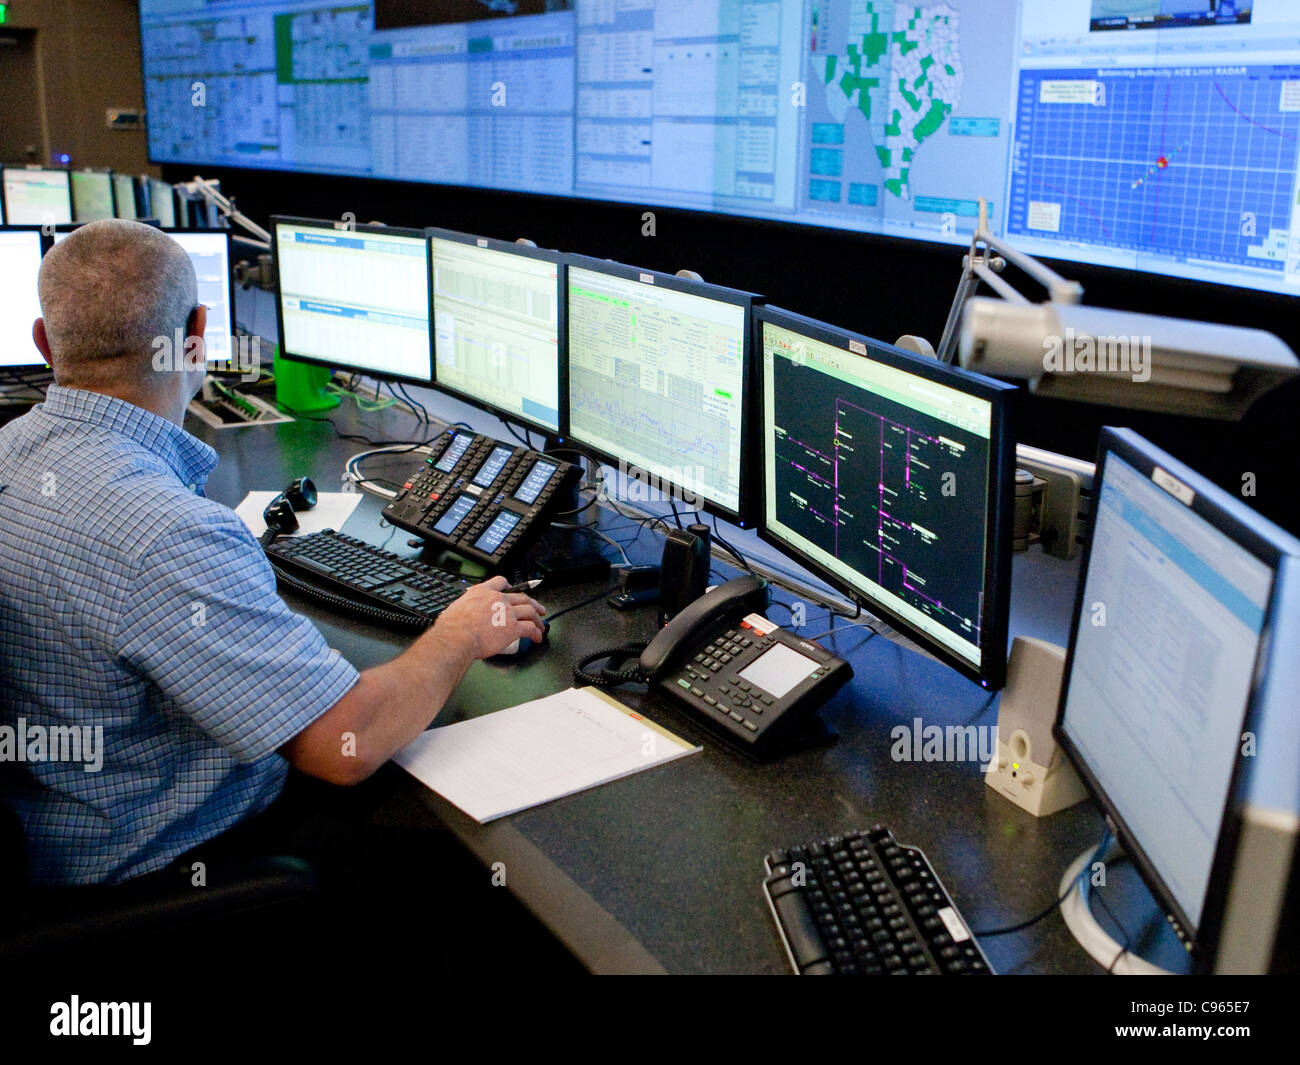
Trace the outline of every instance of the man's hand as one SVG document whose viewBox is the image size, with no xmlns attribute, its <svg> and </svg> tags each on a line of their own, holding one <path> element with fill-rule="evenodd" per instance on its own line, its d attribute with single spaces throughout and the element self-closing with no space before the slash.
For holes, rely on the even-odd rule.
<svg viewBox="0 0 1300 1065">
<path fill-rule="evenodd" d="M 530 639 L 540 643 L 544 636 L 541 620 L 547 610 L 527 594 L 503 592 L 510 585 L 505 577 L 497 576 L 470 588 L 444 610 L 432 630 L 433 639 L 455 635 L 465 640 L 475 658 L 482 659 L 500 653 L 518 639 Z"/>
<path fill-rule="evenodd" d="M 281 753 L 298 769 L 333 783 L 352 784 L 364 779 L 400 749 L 414 740 L 429 724 L 474 660 L 500 653 L 516 639 L 543 639 L 541 619 L 546 609 L 525 594 L 503 592 L 509 585 L 504 577 L 496 577 L 472 587 L 443 611 L 437 622 L 396 659 L 363 672 L 357 684 L 332 707 L 280 748 Z M 344 755 L 340 737 L 351 734 L 350 755 Z"/>
</svg>

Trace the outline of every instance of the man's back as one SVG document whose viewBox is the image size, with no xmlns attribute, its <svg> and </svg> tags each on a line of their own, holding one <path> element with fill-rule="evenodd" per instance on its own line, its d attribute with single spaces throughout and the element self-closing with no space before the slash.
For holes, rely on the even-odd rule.
<svg viewBox="0 0 1300 1065">
<path fill-rule="evenodd" d="M 167 420 L 117 398 L 53 386 L 45 404 L 0 430 L 0 725 L 12 729 L 11 752 L 3 750 L 7 729 L 0 727 L 0 790 L 25 824 L 34 880 L 53 883 L 115 880 L 149 871 L 267 805 L 279 792 L 288 768 L 275 750 L 337 701 L 357 679 L 354 670 L 328 649 L 310 624 L 290 614 L 275 594 L 273 578 L 250 533 L 228 509 L 197 495 L 216 461 L 213 451 Z"/>
</svg>

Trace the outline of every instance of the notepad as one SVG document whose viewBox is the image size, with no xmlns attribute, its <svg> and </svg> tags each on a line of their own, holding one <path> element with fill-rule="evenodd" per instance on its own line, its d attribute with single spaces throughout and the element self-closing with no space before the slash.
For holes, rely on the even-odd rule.
<svg viewBox="0 0 1300 1065">
<path fill-rule="evenodd" d="M 701 751 L 596 689 L 573 688 L 511 708 L 427 731 L 394 756 L 394 761 L 439 795 L 481 823 L 561 798 Z"/>
</svg>

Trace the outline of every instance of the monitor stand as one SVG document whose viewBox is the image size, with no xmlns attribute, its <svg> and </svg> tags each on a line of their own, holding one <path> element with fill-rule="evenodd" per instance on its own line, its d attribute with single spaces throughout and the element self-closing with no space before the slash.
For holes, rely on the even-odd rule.
<svg viewBox="0 0 1300 1065">
<path fill-rule="evenodd" d="M 1169 975 L 1191 973 L 1194 961 L 1130 861 L 1124 860 L 1117 847 L 1112 846 L 1100 860 L 1103 870 L 1093 870 L 1097 847 L 1089 847 L 1067 869 L 1058 886 L 1058 895 L 1066 895 L 1060 907 L 1062 918 L 1082 948 L 1107 971 L 1120 975 Z M 1105 907 L 1093 890 L 1093 877 L 1105 872 Z M 1123 950 L 1124 930 L 1129 934 L 1129 950 Z M 1116 920 L 1123 930 L 1115 929 Z"/>
</svg>

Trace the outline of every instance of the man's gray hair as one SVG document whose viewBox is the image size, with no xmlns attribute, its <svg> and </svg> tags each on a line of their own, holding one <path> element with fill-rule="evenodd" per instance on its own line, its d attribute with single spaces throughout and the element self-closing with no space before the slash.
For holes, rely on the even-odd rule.
<svg viewBox="0 0 1300 1065">
<path fill-rule="evenodd" d="M 196 272 L 187 253 L 175 240 L 152 226 L 129 220 L 111 219 L 85 224 L 58 242 L 45 256 L 39 273 L 38 293 L 57 382 L 74 387 L 145 383 L 151 371 L 155 338 L 167 337 L 174 343 L 176 329 L 183 330 L 198 301 Z"/>
</svg>

